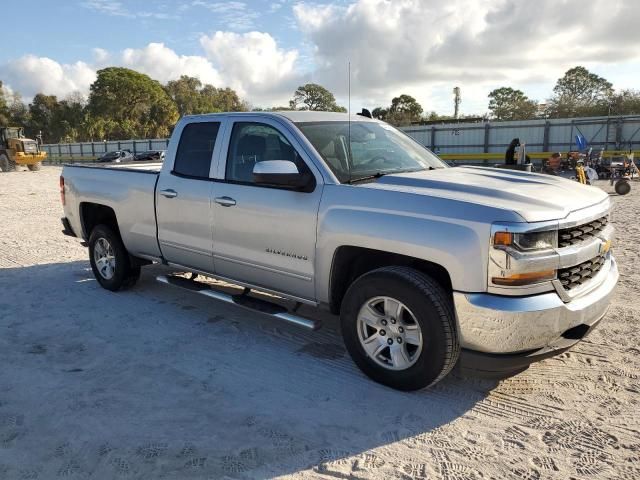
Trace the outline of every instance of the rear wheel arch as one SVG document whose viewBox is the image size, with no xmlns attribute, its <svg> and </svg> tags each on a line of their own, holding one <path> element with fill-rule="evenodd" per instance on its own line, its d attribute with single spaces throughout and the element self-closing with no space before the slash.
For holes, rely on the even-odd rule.
<svg viewBox="0 0 640 480">
<path fill-rule="evenodd" d="M 410 267 L 431 277 L 448 293 L 452 295 L 452 285 L 451 278 L 446 268 L 439 264 L 419 258 L 379 250 L 353 246 L 340 246 L 334 253 L 331 270 L 329 292 L 329 303 L 331 312 L 335 314 L 339 313 L 346 292 L 351 284 L 362 275 L 382 267 L 399 266 Z"/>
<path fill-rule="evenodd" d="M 119 228 L 115 211 L 112 208 L 105 205 L 88 202 L 82 202 L 80 205 L 80 217 L 82 226 L 83 238 L 87 241 L 91 235 L 92 230 L 97 226 L 101 224 L 105 225 L 112 229 L 116 233 L 120 235 Z"/>
<path fill-rule="evenodd" d="M 119 227 L 115 211 L 110 207 L 105 205 L 88 202 L 82 202 L 80 205 L 80 216 L 84 241 L 89 241 L 92 232 L 98 225 L 103 225 L 108 227 L 123 240 Z M 137 267 L 147 265 L 153 262 L 134 256 L 129 253 L 129 260 L 131 265 Z"/>
</svg>

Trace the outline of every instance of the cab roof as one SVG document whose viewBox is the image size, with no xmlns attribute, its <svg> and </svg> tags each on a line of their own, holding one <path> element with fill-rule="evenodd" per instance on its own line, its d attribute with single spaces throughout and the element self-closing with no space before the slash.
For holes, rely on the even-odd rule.
<svg viewBox="0 0 640 480">
<path fill-rule="evenodd" d="M 341 121 L 345 122 L 349 120 L 349 113 L 316 111 L 292 111 L 284 110 L 282 111 L 267 112 L 263 111 L 243 112 L 230 112 L 194 115 L 188 115 L 184 118 L 196 118 L 204 116 L 224 116 L 231 115 L 250 116 L 283 117 L 295 123 L 314 122 L 326 122 Z M 350 117 L 352 122 L 359 121 L 378 122 L 378 120 L 373 119 L 352 113 Z"/>
<path fill-rule="evenodd" d="M 276 114 L 283 116 L 295 123 L 331 121 L 349 121 L 349 113 L 316 111 L 277 111 Z M 377 121 L 372 119 L 352 113 L 351 116 L 351 121 Z"/>
</svg>

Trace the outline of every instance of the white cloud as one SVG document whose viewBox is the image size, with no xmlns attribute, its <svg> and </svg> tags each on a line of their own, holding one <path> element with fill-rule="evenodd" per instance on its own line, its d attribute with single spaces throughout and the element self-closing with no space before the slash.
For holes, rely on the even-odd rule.
<svg viewBox="0 0 640 480">
<path fill-rule="evenodd" d="M 110 60 L 111 56 L 110 52 L 102 48 L 94 48 L 92 51 L 95 64 L 99 65 L 103 65 L 107 64 Z"/>
<path fill-rule="evenodd" d="M 392 97 L 402 93 L 414 95 L 427 110 L 447 112 L 452 108 L 451 88 L 460 85 L 463 93 L 462 112 L 481 113 L 486 109 L 488 91 L 505 84 L 521 89 L 540 102 L 550 95 L 554 82 L 570 67 L 580 64 L 613 81 L 616 88 L 634 87 L 633 79 L 640 75 L 640 41 L 634 22 L 640 15 L 640 3 L 634 0 L 576 0 L 523 2 L 512 0 L 357 0 L 350 4 L 294 4 L 281 0 L 263 1 L 262 14 L 278 9 L 281 23 L 285 23 L 289 10 L 294 14 L 299 36 L 295 47 L 282 47 L 270 33 L 254 31 L 240 33 L 221 31 L 209 34 L 185 34 L 184 38 L 194 42 L 199 39 L 201 54 L 181 55 L 163 43 L 150 43 L 140 48 L 129 48 L 119 52 L 97 48 L 92 51 L 92 61 L 61 64 L 50 58 L 28 55 L 0 66 L 0 79 L 27 98 L 40 91 L 63 96 L 77 89 L 86 95 L 97 69 L 111 65 L 124 66 L 143 72 L 164 83 L 185 74 L 217 86 L 234 88 L 251 103 L 263 106 L 286 103 L 297 86 L 308 81 L 323 84 L 335 93 L 340 104 L 346 105 L 347 65 L 351 61 L 353 108 L 388 105 Z M 157 15 L 213 12 L 216 21 L 236 30 L 254 28 L 260 10 L 242 1 L 190 0 L 172 9 L 165 3 L 153 4 Z M 127 3 L 113 0 L 82 0 L 85 6 L 106 15 L 143 20 L 154 13 L 135 11 Z"/>
<path fill-rule="evenodd" d="M 618 61 L 630 61 L 640 59 L 640 39 L 632 25 L 640 13 L 640 5 L 634 0 L 594 0 L 587 2 L 580 0 L 518 2 L 511 0 L 452 0 L 445 2 L 434 0 L 359 0 L 346 7 L 300 3 L 293 7 L 300 28 L 314 46 L 315 79 L 344 96 L 346 85 L 343 73 L 349 60 L 352 65 L 352 84 L 371 99 L 388 103 L 391 97 L 406 90 L 424 92 L 417 98 L 428 100 L 432 89 L 450 91 L 454 85 L 459 85 L 485 105 L 489 85 L 511 84 L 522 85 L 546 82 L 552 83 L 566 70 L 577 63 L 588 66 Z M 591 28 L 593 19 L 597 19 L 597 28 Z"/>
<path fill-rule="evenodd" d="M 64 97 L 76 91 L 87 94 L 90 84 L 96 80 L 95 70 L 87 64 L 79 61 L 72 64 L 61 64 L 47 57 L 37 57 L 33 55 L 27 55 L 9 62 L 0 68 L 0 75 L 13 90 L 19 92 L 26 98 L 30 98 L 38 92 Z"/>
<path fill-rule="evenodd" d="M 296 70 L 296 61 L 298 57 L 298 51 L 294 49 L 286 50 L 279 47 L 273 37 L 267 33 L 255 32 L 250 32 L 243 34 L 219 31 L 212 35 L 201 37 L 200 42 L 208 57 L 217 65 L 226 84 L 237 90 L 242 95 L 246 95 L 251 102 L 273 100 L 283 100 L 286 91 L 289 97 L 300 77 Z"/>
<path fill-rule="evenodd" d="M 220 86 L 222 82 L 220 75 L 208 59 L 202 56 L 195 56 L 179 55 L 173 50 L 160 43 L 151 43 L 140 49 L 125 49 L 116 63 L 146 74 L 162 83 L 179 78 L 182 74 L 199 78 L 202 82 Z"/>
<path fill-rule="evenodd" d="M 27 100 L 40 91 L 64 97 L 75 90 L 88 96 L 90 84 L 95 80 L 98 69 L 113 65 L 127 67 L 146 74 L 162 83 L 177 79 L 182 75 L 197 77 L 203 82 L 219 87 L 231 87 L 252 103 L 261 105 L 286 104 L 292 93 L 303 79 L 296 71 L 297 50 L 286 50 L 279 47 L 273 37 L 266 33 L 252 32 L 241 34 L 229 32 L 217 32 L 209 36 L 201 35 L 200 42 L 206 55 L 180 55 L 162 43 L 151 43 L 142 48 L 129 48 L 115 54 L 101 48 L 93 48 L 93 63 L 78 62 L 67 66 L 48 58 L 29 55 L 0 67 L 0 76 L 8 86 L 21 93 Z"/>
</svg>

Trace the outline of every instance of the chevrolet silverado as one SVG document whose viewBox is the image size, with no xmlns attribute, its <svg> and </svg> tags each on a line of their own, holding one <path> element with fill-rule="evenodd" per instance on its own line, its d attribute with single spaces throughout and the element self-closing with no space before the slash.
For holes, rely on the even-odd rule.
<svg viewBox="0 0 640 480">
<path fill-rule="evenodd" d="M 178 275 L 158 276 L 160 281 L 313 329 L 318 323 L 300 313 L 302 304 L 326 309 L 339 316 L 346 349 L 363 372 L 376 381 L 398 389 L 414 390 L 435 384 L 457 366 L 500 375 L 521 371 L 533 362 L 563 352 L 582 339 L 604 317 L 619 274 L 611 250 L 610 199 L 603 190 L 552 176 L 511 170 L 477 167 L 450 167 L 410 137 L 383 122 L 361 116 L 320 112 L 254 112 L 186 116 L 176 124 L 163 163 L 102 166 L 65 165 L 60 179 L 64 232 L 87 241 L 92 272 L 102 287 L 114 291 L 134 286 L 144 265 L 157 263 L 242 286 L 240 293 L 231 294 L 202 281 Z"/>
</svg>

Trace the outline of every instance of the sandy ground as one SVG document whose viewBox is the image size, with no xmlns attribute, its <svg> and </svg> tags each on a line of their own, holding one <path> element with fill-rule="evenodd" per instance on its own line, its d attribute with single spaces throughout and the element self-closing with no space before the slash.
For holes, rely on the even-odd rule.
<svg viewBox="0 0 640 480">
<path fill-rule="evenodd" d="M 145 479 L 306 478 L 579 479 L 640 479 L 640 350 L 637 318 L 640 311 L 640 245 L 640 183 L 625 197 L 613 196 L 618 237 L 615 249 L 623 277 L 608 317 L 586 341 L 562 356 L 539 363 L 517 376 L 500 382 L 452 375 L 431 390 L 408 394 L 394 391 L 368 381 L 351 362 L 332 322 L 313 333 L 154 282 L 154 277 L 164 267 L 149 267 L 134 290 L 115 294 L 101 289 L 91 274 L 84 247 L 60 233 L 59 168 L 47 166 L 42 172 L 20 172 L 0 175 L 0 479 L 111 478 Z"/>
</svg>

